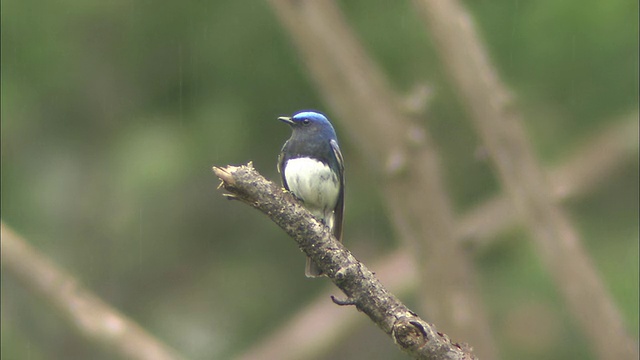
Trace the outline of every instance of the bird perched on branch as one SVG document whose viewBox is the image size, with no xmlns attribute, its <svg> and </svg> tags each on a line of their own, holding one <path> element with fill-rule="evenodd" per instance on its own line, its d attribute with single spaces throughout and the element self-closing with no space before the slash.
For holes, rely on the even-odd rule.
<svg viewBox="0 0 640 360">
<path fill-rule="evenodd" d="M 319 220 L 329 227 L 337 240 L 342 241 L 344 201 L 344 169 L 343 158 L 339 148 L 335 131 L 328 119 L 318 112 L 304 111 L 298 113 L 291 117 L 281 117 L 277 119 L 290 125 L 292 129 L 292 136 L 284 145 L 278 158 L 278 170 L 281 175 L 284 187 L 303 202 L 304 206 Z M 324 274 L 311 259 L 307 258 L 305 273 L 306 277 L 316 277 Z"/>
</svg>

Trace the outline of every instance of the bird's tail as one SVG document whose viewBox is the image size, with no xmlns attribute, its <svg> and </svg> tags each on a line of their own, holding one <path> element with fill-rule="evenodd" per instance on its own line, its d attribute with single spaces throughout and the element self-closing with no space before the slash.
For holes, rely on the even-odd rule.
<svg viewBox="0 0 640 360">
<path fill-rule="evenodd" d="M 305 276 L 309 278 L 313 278 L 322 276 L 326 276 L 323 272 L 311 258 L 307 257 L 306 262 L 305 272 Z M 326 217 L 323 221 L 331 230 L 339 241 L 340 241 L 339 235 L 335 233 L 338 229 L 333 225 L 335 225 L 334 218 L 335 214 L 331 213 L 330 215 Z"/>
</svg>

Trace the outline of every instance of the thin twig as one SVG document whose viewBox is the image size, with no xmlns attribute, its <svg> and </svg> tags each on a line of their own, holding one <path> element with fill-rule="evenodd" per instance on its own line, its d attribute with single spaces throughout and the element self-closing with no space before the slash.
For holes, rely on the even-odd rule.
<svg viewBox="0 0 640 360">
<path fill-rule="evenodd" d="M 3 270 L 15 277 L 29 289 L 43 298 L 61 312 L 63 319 L 77 330 L 80 335 L 124 359 L 147 360 L 168 360 L 185 358 L 152 336 L 137 324 L 105 303 L 80 285 L 75 278 L 57 266 L 2 223 L 1 228 L 1 257 Z"/>
<path fill-rule="evenodd" d="M 540 255 L 555 281 L 557 288 L 564 298 L 568 309 L 579 323 L 600 359 L 638 359 L 637 345 L 628 334 L 619 312 L 582 244 L 580 237 L 564 210 L 555 202 L 544 172 L 537 160 L 524 130 L 523 121 L 510 93 L 499 77 L 475 29 L 470 15 L 457 0 L 414 0 L 416 7 L 422 16 L 454 85 L 461 97 L 497 171 L 500 180 L 521 220 L 528 226 L 538 247 Z"/>
<path fill-rule="evenodd" d="M 290 194 L 283 191 L 280 187 L 264 178 L 250 165 L 237 167 L 214 168 L 214 172 L 223 182 L 224 189 L 235 195 L 237 199 L 259 210 L 268 216 L 289 235 L 296 241 L 298 245 L 346 295 L 349 303 L 353 304 L 379 326 L 405 352 L 418 359 L 475 359 L 468 347 L 451 342 L 447 336 L 442 334 L 411 311 L 383 286 L 366 266 L 354 258 L 352 254 L 339 242 L 335 240 L 328 229 L 318 221 Z"/>
</svg>

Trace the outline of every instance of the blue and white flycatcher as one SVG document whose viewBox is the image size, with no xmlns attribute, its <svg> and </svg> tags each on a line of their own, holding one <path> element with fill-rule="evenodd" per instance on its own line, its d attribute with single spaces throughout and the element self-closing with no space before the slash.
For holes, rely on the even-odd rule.
<svg viewBox="0 0 640 360">
<path fill-rule="evenodd" d="M 281 175 L 284 187 L 300 200 L 309 211 L 319 220 L 329 227 L 337 240 L 342 241 L 344 202 L 344 165 L 334 128 L 326 117 L 318 112 L 307 111 L 297 113 L 291 117 L 279 117 L 278 119 L 290 125 L 292 129 L 292 136 L 284 145 L 278 158 L 278 170 Z M 311 259 L 307 258 L 305 273 L 306 277 L 316 277 L 324 274 Z"/>
</svg>

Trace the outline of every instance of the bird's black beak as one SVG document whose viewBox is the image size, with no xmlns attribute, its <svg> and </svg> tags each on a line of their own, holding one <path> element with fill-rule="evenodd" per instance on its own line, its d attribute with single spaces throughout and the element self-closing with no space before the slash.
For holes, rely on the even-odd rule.
<svg viewBox="0 0 640 360">
<path fill-rule="evenodd" d="M 290 118 L 292 117 L 278 117 L 278 120 L 282 121 L 290 125 L 293 125 L 294 123 L 294 121 Z"/>
</svg>

